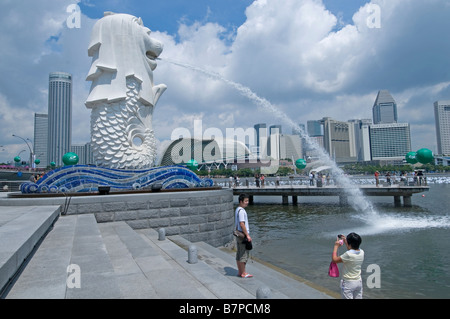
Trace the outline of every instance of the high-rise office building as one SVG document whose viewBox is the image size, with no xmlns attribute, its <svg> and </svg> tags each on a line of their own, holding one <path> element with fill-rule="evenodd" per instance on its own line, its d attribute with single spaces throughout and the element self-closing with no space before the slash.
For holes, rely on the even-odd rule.
<svg viewBox="0 0 450 319">
<path fill-rule="evenodd" d="M 267 146 L 267 127 L 265 123 L 262 123 L 254 125 L 254 128 L 256 132 L 255 136 L 256 138 L 255 144 L 256 144 L 256 153 L 258 158 L 262 157 L 260 156 L 268 155 L 266 150 Z"/>
<path fill-rule="evenodd" d="M 371 124 L 372 124 L 372 120 L 368 119 L 359 119 L 355 120 L 349 120 L 349 122 L 354 123 L 355 138 L 357 157 L 357 161 L 360 162 L 371 161 L 370 138 L 370 133 L 369 129 Z"/>
<path fill-rule="evenodd" d="M 437 101 L 434 103 L 434 107 L 436 127 L 437 142 L 438 152 L 439 155 L 450 155 L 450 100 L 445 101 Z"/>
<path fill-rule="evenodd" d="M 62 158 L 65 153 L 70 152 L 71 146 L 71 133 L 72 129 L 71 125 L 72 113 L 72 74 L 61 72 L 54 72 L 49 74 L 49 91 L 48 114 L 48 162 L 55 162 L 57 166 L 63 166 Z"/>
<path fill-rule="evenodd" d="M 276 134 L 282 134 L 282 126 L 280 125 L 271 125 L 269 128 L 269 135 Z"/>
<path fill-rule="evenodd" d="M 49 164 L 47 155 L 48 153 L 48 114 L 43 114 L 35 113 L 34 120 L 34 152 L 36 159 L 40 159 L 40 163 L 35 166 L 41 168 L 46 168 Z"/>
<path fill-rule="evenodd" d="M 388 90 L 382 90 L 378 92 L 377 97 L 373 106 L 373 124 L 397 123 L 398 118 L 397 111 L 397 105 L 395 101 L 391 95 Z"/>
<path fill-rule="evenodd" d="M 376 124 L 370 126 L 370 132 L 371 152 L 372 160 L 383 160 L 388 161 L 403 160 L 406 154 L 411 151 L 410 125 L 406 123 L 393 123 L 391 124 Z"/>
<path fill-rule="evenodd" d="M 320 120 L 311 120 L 307 121 L 307 132 L 310 137 L 323 136 L 322 129 L 322 125 Z"/>
<path fill-rule="evenodd" d="M 345 122 L 337 121 L 327 117 L 322 120 L 324 127 L 324 139 L 323 137 L 324 148 L 337 163 L 356 162 L 357 156 L 355 139 L 354 124 L 349 122 Z"/>
<path fill-rule="evenodd" d="M 269 128 L 269 134 L 267 146 L 267 154 L 271 157 L 275 159 L 280 159 L 280 137 L 282 133 L 282 129 L 281 125 L 271 125 Z"/>
<path fill-rule="evenodd" d="M 78 164 L 83 165 L 90 164 L 94 164 L 93 154 L 91 149 L 91 145 L 89 141 L 88 143 L 82 144 L 72 144 L 71 148 L 71 152 L 73 152 L 77 154 L 79 158 L 79 160 Z"/>
<path fill-rule="evenodd" d="M 302 140 L 300 136 L 296 134 L 294 135 L 280 135 L 280 159 L 285 159 L 294 160 L 294 162 L 298 159 L 303 157 L 303 151 Z"/>
</svg>

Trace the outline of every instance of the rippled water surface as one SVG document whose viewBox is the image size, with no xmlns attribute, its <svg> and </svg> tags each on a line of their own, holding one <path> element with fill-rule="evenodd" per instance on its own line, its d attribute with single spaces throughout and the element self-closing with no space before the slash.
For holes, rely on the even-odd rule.
<svg viewBox="0 0 450 319">
<path fill-rule="evenodd" d="M 364 298 L 450 298 L 450 255 L 448 250 L 450 239 L 450 184 L 430 184 L 430 192 L 413 195 L 413 208 L 395 207 L 392 197 L 370 198 L 378 213 L 366 215 L 359 213 L 348 207 L 340 207 L 336 198 L 328 197 L 300 198 L 297 206 L 292 205 L 282 206 L 280 197 L 255 197 L 255 205 L 248 207 L 251 230 L 254 246 L 253 255 L 338 293 L 339 279 L 327 277 L 327 272 L 336 235 L 342 233 L 356 232 L 362 236 L 362 248 L 365 252 L 365 261 L 363 267 Z M 368 276 L 373 274 L 366 269 L 371 264 L 379 265 L 381 272 L 381 288 L 368 288 L 366 284 Z M 341 247 L 338 254 L 342 254 L 345 250 Z"/>
</svg>

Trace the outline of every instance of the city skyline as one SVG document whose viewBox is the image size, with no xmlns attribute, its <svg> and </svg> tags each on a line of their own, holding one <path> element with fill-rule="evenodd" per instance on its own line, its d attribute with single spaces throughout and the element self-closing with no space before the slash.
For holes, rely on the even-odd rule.
<svg viewBox="0 0 450 319">
<path fill-rule="evenodd" d="M 412 150 L 411 145 L 410 123 L 397 123 L 398 119 L 395 100 L 387 90 L 379 90 L 373 108 L 373 119 L 349 119 L 345 121 L 337 121 L 329 117 L 325 117 L 320 120 L 308 120 L 306 124 L 302 123 L 298 124 L 310 137 L 322 137 L 324 145 L 320 144 L 338 163 L 351 162 L 378 161 L 398 162 L 403 160 L 405 155 Z M 71 74 L 60 72 L 52 72 L 49 76 L 50 89 L 49 102 L 49 113 L 55 112 L 55 107 L 60 110 L 52 117 L 66 119 L 62 122 L 55 121 L 51 126 L 48 121 L 48 114 L 41 114 L 35 113 L 34 130 L 34 157 L 41 161 L 39 167 L 45 167 L 49 165 L 49 158 L 55 158 L 49 146 L 50 142 L 49 135 L 55 135 L 52 140 L 68 146 L 67 150 L 60 154 L 61 159 L 56 162 L 56 166 L 62 166 L 62 155 L 69 151 L 79 154 L 81 159 L 80 164 L 95 164 L 91 157 L 89 142 L 72 146 L 70 132 L 64 132 L 63 127 L 70 127 L 72 118 L 70 101 L 71 83 Z M 282 158 L 281 154 L 274 154 L 271 149 L 273 135 L 278 135 L 276 144 L 279 152 L 286 147 L 285 142 L 281 143 L 280 138 L 286 138 L 300 134 L 293 130 L 292 134 L 283 133 L 283 124 L 259 123 L 254 125 L 254 140 L 247 136 L 248 144 L 244 143 L 253 150 L 254 156 L 260 157 L 260 134 L 264 133 L 262 137 L 266 144 L 261 151 L 267 156 Z M 436 120 L 436 131 L 441 130 L 443 134 L 437 134 L 438 144 L 439 149 L 442 149 L 442 140 L 440 146 L 439 141 L 442 135 L 445 141 L 444 150 L 448 149 L 448 113 L 450 101 L 438 101 L 434 103 Z M 297 148 L 302 158 L 308 158 L 306 146 L 299 140 L 299 145 L 292 145 L 291 147 Z M 360 131 L 362 126 L 366 124 L 368 135 L 364 138 Z M 389 104 L 384 111 L 375 111 L 376 106 Z M 55 105 L 53 101 L 61 101 L 61 96 L 66 98 L 66 105 L 61 104 Z M 193 132 L 204 134 L 209 129 L 201 127 L 203 132 Z M 48 146 L 48 151 L 44 154 L 43 149 Z M 43 130 L 48 130 L 48 134 L 43 135 Z M 158 156 L 162 155 L 163 149 L 160 149 Z M 68 116 L 58 116 L 64 113 Z M 55 131 L 59 131 L 56 138 Z M 53 152 L 57 149 L 53 146 Z"/>
<path fill-rule="evenodd" d="M 86 52 L 92 27 L 105 11 L 128 13 L 142 17 L 144 24 L 152 30 L 152 36 L 164 43 L 165 47 L 154 75 L 155 82 L 167 84 L 168 89 L 154 110 L 154 128 L 157 139 L 162 142 L 170 139 L 171 133 L 177 127 L 193 128 L 194 120 L 202 119 L 204 127 L 217 127 L 223 130 L 234 127 L 251 127 L 252 123 L 277 122 L 270 113 L 260 109 L 225 84 L 184 68 L 170 64 L 168 60 L 179 61 L 208 70 L 247 87 L 267 100 L 296 123 L 330 117 L 339 121 L 371 118 L 373 102 L 379 90 L 388 90 L 396 100 L 401 122 L 410 123 L 412 150 L 426 147 L 436 152 L 437 146 L 433 102 L 450 99 L 449 59 L 450 45 L 448 38 L 450 7 L 445 0 L 429 2 L 410 1 L 407 6 L 400 0 L 356 0 L 340 2 L 329 0 L 285 0 L 283 7 L 273 0 L 215 2 L 200 0 L 193 3 L 181 3 L 177 1 L 158 1 L 147 3 L 131 0 L 113 3 L 105 1 L 44 0 L 37 3 L 8 2 L 0 4 L 0 27 L 3 31 L 0 59 L 0 144 L 6 149 L 0 153 L 0 162 L 10 161 L 25 145 L 11 134 L 33 138 L 34 113 L 46 113 L 48 94 L 48 73 L 59 70 L 73 74 L 73 144 L 83 144 L 90 140 L 90 112 L 84 105 L 90 86 L 85 80 L 91 61 Z"/>
</svg>

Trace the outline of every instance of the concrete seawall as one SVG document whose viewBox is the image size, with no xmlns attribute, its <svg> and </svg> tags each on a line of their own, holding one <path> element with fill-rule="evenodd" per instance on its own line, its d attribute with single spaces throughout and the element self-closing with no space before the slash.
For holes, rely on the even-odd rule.
<svg viewBox="0 0 450 319">
<path fill-rule="evenodd" d="M 64 197 L 44 197 L 0 198 L 0 206 L 49 206 L 60 205 L 63 213 L 68 215 L 85 214 L 94 214 L 98 223 L 124 221 L 134 229 L 145 229 L 150 228 L 155 229 L 164 228 L 167 236 L 180 235 L 192 242 L 204 241 L 215 247 L 224 245 L 232 241 L 232 230 L 234 226 L 233 194 L 232 190 L 224 189 L 212 189 L 210 190 L 138 193 L 99 195 Z"/>
</svg>

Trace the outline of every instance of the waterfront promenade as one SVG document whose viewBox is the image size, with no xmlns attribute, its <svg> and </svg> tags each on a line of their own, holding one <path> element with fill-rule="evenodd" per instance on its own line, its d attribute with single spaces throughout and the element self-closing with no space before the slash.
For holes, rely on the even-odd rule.
<svg viewBox="0 0 450 319">
<path fill-rule="evenodd" d="M 21 298 L 64 299 L 92 299 L 96 298 L 113 299 L 143 298 L 158 299 L 255 299 L 260 291 L 270 291 L 268 297 L 275 299 L 318 299 L 339 297 L 334 293 L 309 283 L 298 277 L 256 260 L 249 262 L 247 270 L 255 276 L 248 279 L 238 278 L 233 251 L 224 247 L 215 248 L 203 242 L 192 243 L 180 236 L 168 236 L 162 241 L 156 229 L 133 230 L 125 221 L 97 223 L 93 214 L 70 215 L 60 215 L 61 206 L 0 206 L 0 276 L 2 292 L 2 298 L 11 299 Z M 189 263 L 189 250 L 194 247 L 198 250 L 196 263 Z"/>
<path fill-rule="evenodd" d="M 341 186 L 329 185 L 321 187 L 301 185 L 284 185 L 276 186 L 270 185 L 262 187 L 257 187 L 253 186 L 239 186 L 233 187 L 233 194 L 238 195 L 245 192 L 250 196 L 250 203 L 254 203 L 254 196 L 280 196 L 283 204 L 289 204 L 289 197 L 291 197 L 293 205 L 298 203 L 298 197 L 321 196 L 331 196 L 338 197 L 341 205 L 347 205 L 349 196 L 346 188 Z M 383 185 L 379 187 L 372 185 L 368 185 L 354 186 L 359 188 L 361 192 L 364 196 L 388 196 L 393 197 L 395 206 L 401 206 L 401 198 L 403 198 L 403 204 L 406 208 L 412 206 L 412 195 L 429 191 L 429 186 L 405 186 L 398 184 L 395 185 L 389 186 Z"/>
</svg>

